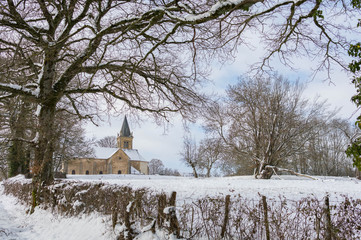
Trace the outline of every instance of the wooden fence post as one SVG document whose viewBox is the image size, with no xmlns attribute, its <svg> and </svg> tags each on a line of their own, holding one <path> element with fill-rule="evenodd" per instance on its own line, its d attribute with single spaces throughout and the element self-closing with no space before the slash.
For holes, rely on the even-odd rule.
<svg viewBox="0 0 361 240">
<path fill-rule="evenodd" d="M 174 190 L 171 194 L 169 201 L 169 205 L 172 206 L 176 206 L 176 194 L 177 194 Z"/>
<path fill-rule="evenodd" d="M 145 193 L 138 191 L 140 192 L 135 192 L 135 215 L 139 220 L 140 218 L 141 225 L 143 225 L 143 220 L 144 222 L 142 211 L 142 202 L 143 194 Z"/>
<path fill-rule="evenodd" d="M 322 217 L 322 213 L 320 218 L 316 215 L 318 214 L 316 212 L 315 223 L 316 239 L 316 240 L 320 240 L 320 222 L 321 222 L 320 220 Z"/>
<path fill-rule="evenodd" d="M 166 215 L 167 215 L 167 219 L 169 222 L 169 232 L 170 232 L 176 235 L 177 238 L 180 238 L 180 232 L 178 220 L 176 214 L 176 192 L 172 192 L 171 195 L 169 202 L 169 207 L 168 207 L 164 210 Z"/>
<path fill-rule="evenodd" d="M 124 224 L 126 229 L 124 235 L 125 240 L 132 240 L 133 238 L 133 230 L 131 226 L 130 217 L 132 213 L 133 209 L 134 203 L 132 200 L 128 205 L 125 210 L 124 220 Z"/>
<path fill-rule="evenodd" d="M 125 229 L 121 232 L 119 237 L 116 239 L 121 240 L 133 240 L 133 239 L 135 236 L 135 234 L 131 225 L 132 225 L 131 220 L 130 222 L 130 217 L 132 213 L 134 205 L 134 201 L 130 201 L 127 206 L 123 205 L 124 206 L 125 206 L 123 210 L 124 210 L 124 225 Z"/>
<path fill-rule="evenodd" d="M 118 209 L 115 207 L 113 207 L 112 210 L 112 216 L 111 214 L 112 218 L 112 225 L 113 231 L 117 223 L 118 217 Z"/>
<path fill-rule="evenodd" d="M 230 195 L 226 195 L 225 202 L 225 212 L 224 219 L 221 231 L 221 238 L 225 238 L 224 237 L 227 227 L 227 225 L 229 217 L 229 209 L 230 199 Z"/>
<path fill-rule="evenodd" d="M 264 220 L 266 235 L 266 239 L 269 240 L 270 240 L 270 232 L 269 228 L 268 213 L 268 208 L 266 198 L 265 196 L 262 196 L 263 211 L 264 215 Z"/>
<path fill-rule="evenodd" d="M 158 208 L 157 223 L 159 228 L 163 227 L 163 225 L 165 217 L 164 213 L 164 209 L 166 205 L 166 196 L 165 194 L 161 194 L 159 197 L 158 204 Z"/>
<path fill-rule="evenodd" d="M 326 195 L 325 200 L 325 205 L 324 209 L 325 213 L 325 240 L 331 240 L 332 238 L 332 226 L 331 217 L 329 201 L 329 197 L 330 196 Z"/>
</svg>

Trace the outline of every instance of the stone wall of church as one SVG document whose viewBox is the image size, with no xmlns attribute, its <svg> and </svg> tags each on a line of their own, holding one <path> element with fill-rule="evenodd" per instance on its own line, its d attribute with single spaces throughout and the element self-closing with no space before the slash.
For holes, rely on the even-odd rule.
<svg viewBox="0 0 361 240">
<path fill-rule="evenodd" d="M 149 171 L 148 162 L 144 161 L 140 161 L 132 160 L 131 163 L 131 165 L 141 173 L 147 175 L 149 174 Z"/>
<path fill-rule="evenodd" d="M 107 160 L 103 159 L 81 158 L 83 159 L 74 159 L 68 162 L 67 170 L 67 174 L 91 174 L 89 175 L 96 174 L 107 174 Z"/>
<path fill-rule="evenodd" d="M 113 155 L 110 159 L 111 170 L 110 173 L 113 174 L 128 174 L 129 172 L 129 159 L 127 155 L 122 151 L 118 151 L 117 153 Z"/>
<path fill-rule="evenodd" d="M 96 174 L 130 174 L 130 164 L 136 169 L 141 173 L 147 175 L 149 174 L 148 162 L 144 161 L 138 161 L 134 160 L 130 163 L 129 158 L 120 148 L 110 159 L 102 159 L 86 158 L 74 159 L 68 162 L 66 168 L 65 165 L 63 171 L 69 174 L 87 174 L 91 175 Z"/>
<path fill-rule="evenodd" d="M 66 172 L 68 174 L 91 174 L 89 175 L 98 174 L 129 174 L 129 157 L 121 150 L 116 153 L 108 160 L 104 159 L 84 158 L 78 159 L 74 159 L 68 162 Z"/>
</svg>

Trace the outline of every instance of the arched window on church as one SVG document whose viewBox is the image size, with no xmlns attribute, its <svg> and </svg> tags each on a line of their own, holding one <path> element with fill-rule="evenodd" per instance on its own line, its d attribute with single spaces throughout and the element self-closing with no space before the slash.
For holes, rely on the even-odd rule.
<svg viewBox="0 0 361 240">
<path fill-rule="evenodd" d="M 129 148 L 129 143 L 130 142 L 126 141 L 124 143 L 124 148 L 127 149 Z"/>
<path fill-rule="evenodd" d="M 89 175 L 89 171 L 87 169 L 86 171 L 86 175 Z"/>
<path fill-rule="evenodd" d="M 75 174 L 75 170 L 72 170 L 72 174 L 74 175 Z"/>
<path fill-rule="evenodd" d="M 102 170 L 101 172 L 100 170 L 99 174 L 103 174 Z"/>
<path fill-rule="evenodd" d="M 121 170 L 118 170 L 118 174 L 121 174 Z"/>
</svg>

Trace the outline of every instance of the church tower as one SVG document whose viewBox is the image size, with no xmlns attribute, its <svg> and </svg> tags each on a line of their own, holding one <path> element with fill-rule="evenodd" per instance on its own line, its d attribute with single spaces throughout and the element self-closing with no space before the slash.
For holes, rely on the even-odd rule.
<svg viewBox="0 0 361 240">
<path fill-rule="evenodd" d="M 130 130 L 126 116 L 125 116 L 120 133 L 117 137 L 117 144 L 118 148 L 125 149 L 132 149 L 133 147 L 133 136 Z"/>
</svg>

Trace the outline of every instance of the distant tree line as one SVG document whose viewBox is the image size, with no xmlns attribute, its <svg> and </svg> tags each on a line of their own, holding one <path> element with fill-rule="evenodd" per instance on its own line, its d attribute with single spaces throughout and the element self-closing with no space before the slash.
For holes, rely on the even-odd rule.
<svg viewBox="0 0 361 240">
<path fill-rule="evenodd" d="M 206 134 L 206 138 L 200 141 L 199 147 L 189 135 L 185 137 L 181 155 L 184 162 L 193 169 L 193 173 L 195 177 L 201 172 L 206 172 L 206 176 L 210 176 L 211 169 L 217 168 L 227 175 L 235 175 L 254 174 L 256 178 L 269 179 L 273 175 L 283 171 L 314 175 L 353 176 L 354 172 L 351 158 L 347 157 L 345 151 L 352 138 L 357 132 L 348 121 L 337 117 L 337 111 L 331 111 L 326 102 L 317 100 L 311 101 L 302 97 L 305 86 L 296 81 L 291 81 L 276 75 L 271 77 L 240 78 L 237 84 L 228 87 L 225 98 L 209 105 L 204 114 L 204 127 Z"/>
<path fill-rule="evenodd" d="M 181 176 L 181 175 L 177 169 L 166 168 L 163 163 L 160 159 L 152 159 L 149 163 L 149 174 L 152 175 L 159 175 L 176 176 Z"/>
</svg>

